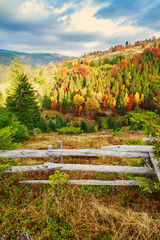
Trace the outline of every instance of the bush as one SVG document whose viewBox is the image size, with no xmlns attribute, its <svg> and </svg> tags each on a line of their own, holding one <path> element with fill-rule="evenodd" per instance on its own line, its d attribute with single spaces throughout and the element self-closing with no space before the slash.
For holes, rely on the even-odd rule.
<svg viewBox="0 0 160 240">
<path fill-rule="evenodd" d="M 116 128 L 120 130 L 122 127 L 122 121 L 120 120 L 119 119 L 116 123 Z"/>
<path fill-rule="evenodd" d="M 48 128 L 51 129 L 52 132 L 55 132 L 56 128 L 55 123 L 54 122 L 50 120 L 48 124 Z"/>
<path fill-rule="evenodd" d="M 24 124 L 22 124 L 18 121 L 14 115 L 9 112 L 4 108 L 1 108 L 0 111 L 0 130 L 2 130 L 8 127 L 10 127 L 11 133 L 13 139 L 12 141 L 16 143 L 18 143 L 22 141 L 27 140 L 29 137 L 29 132 L 27 128 Z"/>
<path fill-rule="evenodd" d="M 57 132 L 61 134 L 77 135 L 81 133 L 83 133 L 83 132 L 79 126 L 79 128 L 71 127 L 62 127 L 64 128 L 57 129 Z"/>
<path fill-rule="evenodd" d="M 12 128 L 14 127 L 8 126 L 0 130 L 0 149 L 3 150 L 7 150 L 14 149 L 19 148 L 17 147 L 21 144 L 15 142 L 14 139 L 14 138 L 16 134 L 16 129 Z"/>
<path fill-rule="evenodd" d="M 109 115 L 108 119 L 107 117 L 107 124 L 109 129 L 115 129 L 116 127 L 116 122 L 114 118 L 113 119 L 112 115 Z"/>
<path fill-rule="evenodd" d="M 89 132 L 95 132 L 95 128 L 93 124 L 91 124 L 91 126 L 89 128 Z"/>
<path fill-rule="evenodd" d="M 64 123 L 62 117 L 61 116 L 57 116 L 56 121 L 56 129 L 64 127 Z"/>
<path fill-rule="evenodd" d="M 98 120 L 98 130 L 101 131 L 102 129 L 102 121 L 100 117 Z"/>
<path fill-rule="evenodd" d="M 29 133 L 27 127 L 25 125 L 21 124 L 18 122 L 17 122 L 12 125 L 12 126 L 15 131 L 14 140 L 14 142 L 18 143 L 29 139 Z"/>
<path fill-rule="evenodd" d="M 85 132 L 86 133 L 90 132 L 89 131 L 89 125 L 87 124 L 86 123 L 83 119 L 81 122 L 81 130 Z"/>
</svg>

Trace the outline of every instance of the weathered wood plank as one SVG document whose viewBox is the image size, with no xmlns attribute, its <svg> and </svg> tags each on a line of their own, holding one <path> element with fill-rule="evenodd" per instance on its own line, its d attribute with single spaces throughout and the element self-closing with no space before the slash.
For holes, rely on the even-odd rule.
<svg viewBox="0 0 160 240">
<path fill-rule="evenodd" d="M 125 151 L 121 152 L 111 151 L 107 151 L 92 149 L 72 149 L 74 150 L 68 149 L 64 149 L 56 150 L 58 149 L 52 150 L 53 149 L 49 150 L 1 150 L 0 153 L 0 157 L 15 158 L 45 158 L 49 157 L 49 158 L 53 157 L 66 156 L 87 156 L 85 157 L 92 156 L 103 156 L 105 157 L 110 156 L 115 157 L 134 158 L 149 158 L 149 153 L 145 152 L 131 152 Z"/>
<path fill-rule="evenodd" d="M 55 164 L 55 167 L 54 165 L 50 167 L 43 165 L 39 165 L 23 166 L 16 166 L 8 168 L 5 172 L 28 172 L 43 171 L 56 170 L 61 169 L 61 165 L 60 167 L 59 164 Z"/>
<path fill-rule="evenodd" d="M 159 163 L 157 159 L 155 157 L 154 159 L 154 154 L 152 153 L 148 154 L 150 155 L 150 158 L 152 162 L 156 173 L 159 181 L 160 183 L 160 176 Z"/>
<path fill-rule="evenodd" d="M 133 186 L 137 186 L 140 184 L 138 183 L 134 180 L 122 180 L 108 181 L 92 180 L 70 180 L 68 181 L 70 184 L 79 185 L 106 185 L 119 186 L 123 185 L 124 186 L 132 185 Z M 19 183 L 28 184 L 36 184 L 34 183 L 48 184 L 49 181 L 47 180 L 24 180 L 26 181 L 22 181 Z"/>
<path fill-rule="evenodd" d="M 115 166 L 97 165 L 91 165 L 73 164 L 64 164 L 50 163 L 46 163 L 42 165 L 28 166 L 18 166 L 9 168 L 6 172 L 23 172 L 38 171 L 42 171 L 53 170 L 57 169 L 69 171 L 82 171 L 95 172 L 99 172 L 112 173 L 110 172 L 119 173 L 140 174 L 155 174 L 155 171 L 146 167 L 139 167 L 121 166 Z"/>
<path fill-rule="evenodd" d="M 153 152 L 153 146 L 147 145 L 149 146 L 144 145 L 146 146 L 140 145 L 113 145 L 111 146 L 103 146 L 102 145 L 101 150 L 108 151 L 113 151 L 124 152 L 122 151 L 127 152 L 146 152 L 144 153 L 149 152 Z"/>
</svg>

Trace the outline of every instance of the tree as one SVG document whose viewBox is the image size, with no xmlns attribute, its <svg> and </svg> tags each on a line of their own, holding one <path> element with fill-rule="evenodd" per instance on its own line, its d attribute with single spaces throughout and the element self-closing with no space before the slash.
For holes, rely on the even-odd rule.
<svg viewBox="0 0 160 240">
<path fill-rule="evenodd" d="M 84 101 L 84 97 L 83 97 L 78 94 L 76 94 L 73 99 L 73 105 L 76 107 L 78 107 L 83 104 L 85 100 Z"/>
<path fill-rule="evenodd" d="M 42 106 L 47 110 L 49 110 L 51 108 L 51 104 L 52 102 L 50 97 L 46 95 L 45 95 L 42 100 Z"/>
<path fill-rule="evenodd" d="M 90 115 L 94 116 L 100 112 L 100 106 L 97 99 L 92 98 L 88 98 L 87 96 L 87 101 L 85 103 L 85 110 L 87 114 L 88 115 L 92 114 Z"/>
<path fill-rule="evenodd" d="M 10 82 L 11 86 L 7 93 L 6 106 L 9 111 L 15 114 L 18 120 L 23 124 L 27 126 L 31 130 L 35 127 L 40 127 L 41 123 L 41 117 L 39 108 L 37 100 L 37 98 L 33 89 L 26 74 L 24 73 L 24 69 L 20 62 L 16 57 L 10 68 Z"/>
</svg>

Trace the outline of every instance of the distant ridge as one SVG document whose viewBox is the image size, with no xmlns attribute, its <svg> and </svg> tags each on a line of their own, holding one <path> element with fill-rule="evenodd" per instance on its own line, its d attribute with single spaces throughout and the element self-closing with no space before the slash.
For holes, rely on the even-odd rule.
<svg viewBox="0 0 160 240">
<path fill-rule="evenodd" d="M 34 68 L 37 68 L 43 66 L 47 66 L 50 62 L 55 63 L 59 61 L 65 60 L 71 58 L 71 57 L 59 54 L 60 53 L 52 53 L 54 54 L 48 53 L 29 53 L 13 51 L 10 50 L 0 49 L 0 64 L 2 64 L 8 66 L 10 65 L 11 61 L 13 61 L 15 57 L 18 57 L 21 61 L 22 59 L 22 64 L 29 65 L 30 65 Z"/>
</svg>

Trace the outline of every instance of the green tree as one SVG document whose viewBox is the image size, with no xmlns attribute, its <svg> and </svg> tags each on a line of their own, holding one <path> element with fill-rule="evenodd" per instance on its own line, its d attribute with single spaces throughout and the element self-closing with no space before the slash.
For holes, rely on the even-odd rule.
<svg viewBox="0 0 160 240">
<path fill-rule="evenodd" d="M 20 62 L 16 57 L 10 68 L 10 73 L 9 78 L 10 76 L 10 82 L 11 86 L 10 89 L 8 89 L 7 93 L 6 106 L 9 111 L 15 114 L 15 115 L 20 122 L 25 125 L 31 130 L 35 127 L 39 127 L 41 122 L 41 117 L 39 108 L 37 98 L 33 89 L 26 74 L 24 73 L 24 69 Z"/>
<path fill-rule="evenodd" d="M 47 110 L 49 110 L 51 108 L 51 104 L 52 102 L 50 97 L 46 95 L 45 95 L 42 100 L 42 106 Z"/>
</svg>

